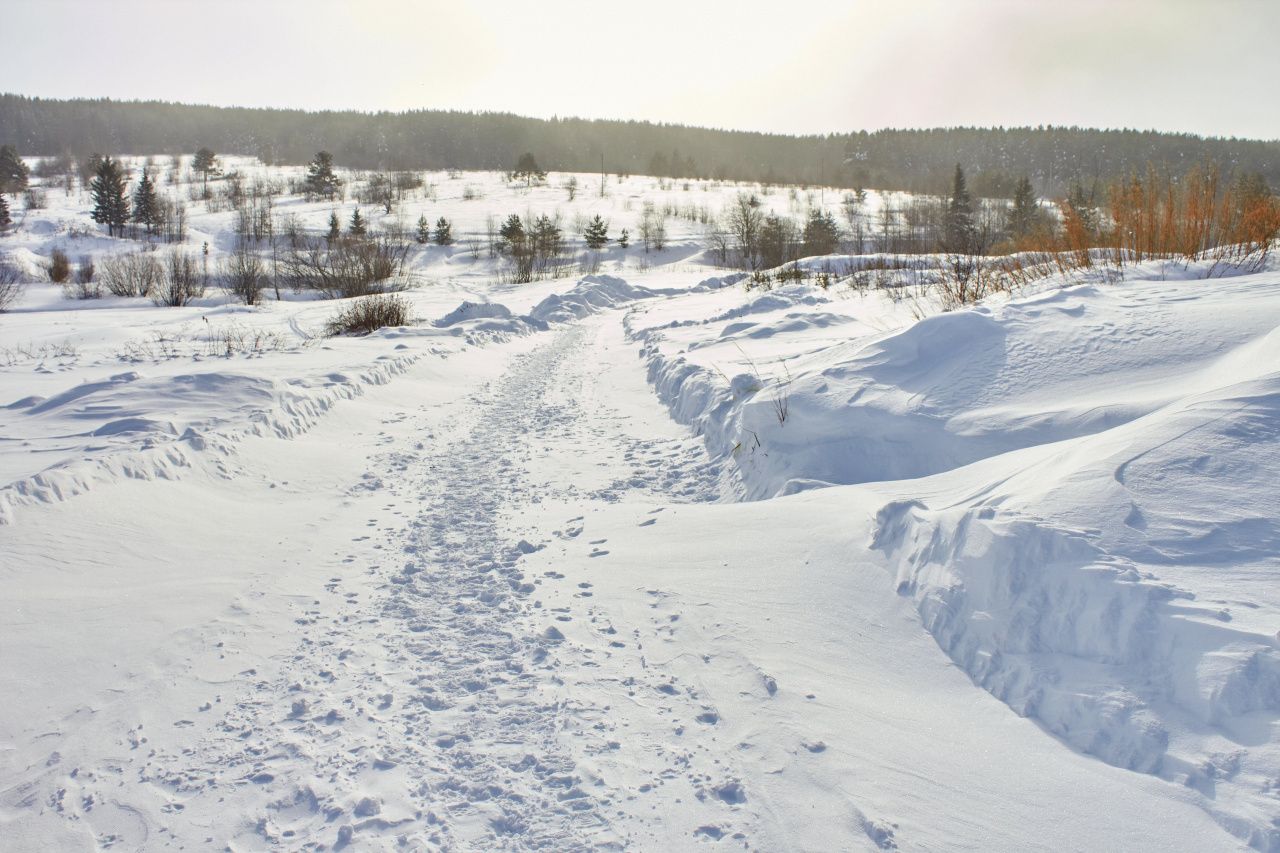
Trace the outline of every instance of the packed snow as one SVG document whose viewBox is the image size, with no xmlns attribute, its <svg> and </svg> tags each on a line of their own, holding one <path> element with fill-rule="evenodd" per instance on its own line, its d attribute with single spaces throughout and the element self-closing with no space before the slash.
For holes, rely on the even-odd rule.
<svg viewBox="0 0 1280 853">
<path fill-rule="evenodd" d="M 529 211 L 603 217 L 632 231 L 644 201 L 721 209 L 743 186 L 608 176 L 603 197 L 585 174 L 571 203 L 559 175 L 531 190 L 489 173 L 437 174 L 392 217 L 449 216 L 460 243 L 412 249 L 411 324 L 359 337 L 323 337 L 336 303 L 287 292 L 249 309 L 214 290 L 185 308 L 157 307 L 146 299 L 66 300 L 56 285 L 33 282 L 0 322 L 0 849 L 231 849 L 1280 850 L 1280 264 L 1205 279 L 1197 267 L 1152 261 L 1113 277 L 1048 278 L 1023 292 L 943 314 L 922 288 L 861 288 L 841 274 L 764 287 L 715 264 L 695 218 L 672 217 L 665 249 L 612 246 L 557 278 L 516 285 L 475 245 L 488 217 Z M 48 190 L 46 209 L 21 212 L 0 246 L 34 276 L 53 248 L 99 257 L 135 246 L 96 231 L 83 193 Z M 191 204 L 189 248 L 220 258 L 233 247 L 233 211 L 211 212 Z M 286 195 L 276 203 L 318 234 L 338 204 Z M 229 159 L 243 174 L 283 180 L 298 172 Z M 798 202 L 786 189 L 753 188 L 778 210 Z M 839 206 L 838 192 L 814 188 L 797 203 Z M 807 261 L 813 269 L 857 270 L 864 258 Z"/>
</svg>

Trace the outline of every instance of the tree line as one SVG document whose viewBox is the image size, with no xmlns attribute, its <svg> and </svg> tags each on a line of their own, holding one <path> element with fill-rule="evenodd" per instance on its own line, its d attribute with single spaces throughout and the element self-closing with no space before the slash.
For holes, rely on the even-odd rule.
<svg viewBox="0 0 1280 853">
<path fill-rule="evenodd" d="M 223 152 L 256 156 L 270 164 L 302 164 L 323 148 L 346 167 L 375 170 L 440 169 L 507 169 L 523 151 L 534 151 L 544 167 L 559 171 L 595 171 L 602 167 L 614 173 L 897 190 L 941 194 L 949 191 L 955 161 L 966 163 L 975 196 L 1011 198 L 1022 175 L 1051 196 L 1063 195 L 1073 183 L 1105 182 L 1153 166 L 1180 175 L 1193 163 L 1211 163 L 1224 172 L 1259 172 L 1272 187 L 1280 186 L 1280 142 L 1206 137 L 1186 134 L 1067 127 L 895 129 L 853 133 L 801 136 L 720 130 L 659 123 L 571 118 L 535 119 L 505 113 L 426 110 L 378 113 L 235 108 L 106 99 L 52 100 L 0 93 L 0 124 L 7 142 L 34 156 L 67 155 L 83 161 L 93 152 L 178 153 L 208 145 Z"/>
</svg>

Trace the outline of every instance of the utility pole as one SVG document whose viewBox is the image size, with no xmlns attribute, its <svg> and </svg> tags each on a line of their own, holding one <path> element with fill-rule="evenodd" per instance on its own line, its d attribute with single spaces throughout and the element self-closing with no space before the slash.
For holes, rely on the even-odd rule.
<svg viewBox="0 0 1280 853">
<path fill-rule="evenodd" d="M 604 199 L 605 191 L 605 179 L 604 158 L 604 154 L 602 149 L 601 158 L 601 182 L 600 197 Z"/>
</svg>

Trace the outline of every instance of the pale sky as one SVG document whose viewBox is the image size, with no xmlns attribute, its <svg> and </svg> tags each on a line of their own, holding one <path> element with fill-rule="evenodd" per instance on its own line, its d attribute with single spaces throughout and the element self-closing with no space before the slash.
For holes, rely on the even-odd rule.
<svg viewBox="0 0 1280 853">
<path fill-rule="evenodd" d="M 374 110 L 434 109 L 497 110 L 529 115 L 627 118 L 789 133 L 840 132 L 887 127 L 1059 124 L 1189 131 L 1209 135 L 1280 138 L 1280 0 L 789 0 L 728 2 L 689 0 L 486 2 L 419 0 L 0 0 L 0 91 L 47 97 L 107 97 L 232 105 Z"/>
</svg>

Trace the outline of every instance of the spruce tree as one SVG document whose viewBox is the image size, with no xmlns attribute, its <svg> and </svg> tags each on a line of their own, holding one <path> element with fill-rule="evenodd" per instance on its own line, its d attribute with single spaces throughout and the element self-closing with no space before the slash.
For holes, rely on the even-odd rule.
<svg viewBox="0 0 1280 853">
<path fill-rule="evenodd" d="M 12 226 L 12 221 L 9 207 L 3 193 L 0 193 L 0 234 L 4 234 Z"/>
<path fill-rule="evenodd" d="M 331 214 L 328 225 L 328 232 L 325 238 L 331 243 L 341 237 L 341 226 L 339 218 L 335 210 Z"/>
<path fill-rule="evenodd" d="M 319 151 L 309 165 L 304 187 L 305 194 L 331 199 L 337 194 L 340 184 L 333 170 L 333 157 L 328 151 Z"/>
<path fill-rule="evenodd" d="M 10 145 L 0 146 L 0 193 L 17 193 L 27 189 L 29 169 L 19 156 L 14 146 Z"/>
<path fill-rule="evenodd" d="M 123 236 L 125 224 L 128 220 L 130 207 L 127 192 L 127 181 L 120 163 L 112 158 L 107 157 L 99 161 L 95 176 L 91 183 L 90 188 L 94 206 L 91 216 L 96 223 L 107 225 L 109 236 Z"/>
<path fill-rule="evenodd" d="M 622 230 L 618 239 L 619 246 L 624 250 L 628 248 L 630 239 L 629 230 L 624 228 Z"/>
<path fill-rule="evenodd" d="M 428 244 L 431 240 L 431 229 L 429 221 L 423 213 L 418 219 L 416 233 L 416 241 L 420 244 Z"/>
<path fill-rule="evenodd" d="M 974 249 L 975 230 L 972 203 L 967 187 L 965 175 L 961 166 L 957 163 L 954 175 L 952 192 L 948 206 L 945 225 L 944 248 L 949 253 L 968 254 Z"/>
<path fill-rule="evenodd" d="M 584 239 L 588 247 L 594 250 L 598 250 L 604 247 L 608 241 L 608 224 L 597 213 L 587 225 L 583 233 Z"/>
<path fill-rule="evenodd" d="M 1010 216 L 1010 231 L 1013 237 L 1018 238 L 1024 237 L 1033 230 L 1038 213 L 1038 202 L 1030 179 L 1025 175 L 1019 179 L 1015 189 Z"/>
<path fill-rule="evenodd" d="M 454 241 L 451 231 L 451 224 L 446 218 L 440 217 L 437 221 L 434 236 L 434 241 L 437 245 L 444 246 L 452 245 Z"/>
<path fill-rule="evenodd" d="M 808 256 L 826 255 L 835 252 L 839 242 L 839 229 L 834 217 L 829 213 L 815 208 L 810 213 L 805 225 L 802 238 L 804 254 Z"/>
<path fill-rule="evenodd" d="M 155 225 L 159 223 L 159 206 L 154 184 L 146 170 L 144 170 L 140 181 L 134 193 L 133 200 L 132 221 L 145 226 L 147 234 L 151 234 Z"/>
<path fill-rule="evenodd" d="M 202 147 L 195 154 L 192 167 L 194 171 L 200 172 L 203 176 L 203 193 L 206 198 L 208 194 L 207 184 L 210 173 L 216 173 L 218 170 L 215 152 L 206 147 Z"/>
<path fill-rule="evenodd" d="M 367 229 L 365 221 L 360 212 L 359 207 L 356 207 L 351 218 L 348 228 L 348 234 L 352 237 L 364 237 L 367 233 Z"/>
</svg>

